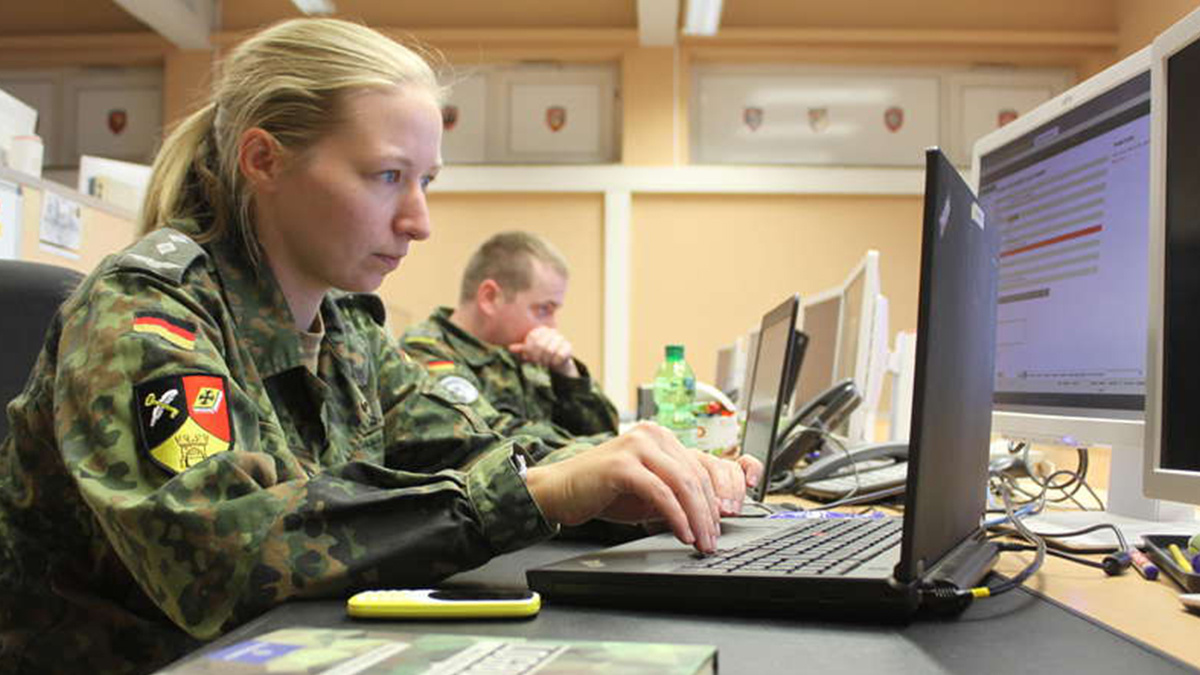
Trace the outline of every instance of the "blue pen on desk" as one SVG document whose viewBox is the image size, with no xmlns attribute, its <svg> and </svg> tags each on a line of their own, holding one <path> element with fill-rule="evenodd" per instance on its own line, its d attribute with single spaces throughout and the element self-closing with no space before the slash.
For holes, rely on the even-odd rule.
<svg viewBox="0 0 1200 675">
<path fill-rule="evenodd" d="M 1136 548 L 1130 548 L 1129 552 L 1132 564 L 1142 577 L 1151 581 L 1156 580 L 1158 575 L 1158 569 L 1148 557 L 1140 550 Z"/>
</svg>

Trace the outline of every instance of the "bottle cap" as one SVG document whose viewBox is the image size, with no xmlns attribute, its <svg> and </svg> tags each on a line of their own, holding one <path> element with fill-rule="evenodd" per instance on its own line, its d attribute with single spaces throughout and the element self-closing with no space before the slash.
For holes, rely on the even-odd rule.
<svg viewBox="0 0 1200 675">
<path fill-rule="evenodd" d="M 684 345 L 671 344 L 666 346 L 666 358 L 671 361 L 678 360 L 682 360 L 684 356 Z"/>
</svg>

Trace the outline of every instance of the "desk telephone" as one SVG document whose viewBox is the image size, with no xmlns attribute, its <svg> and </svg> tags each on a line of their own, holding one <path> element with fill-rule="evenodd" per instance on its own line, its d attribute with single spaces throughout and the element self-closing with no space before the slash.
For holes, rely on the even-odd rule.
<svg viewBox="0 0 1200 675">
<path fill-rule="evenodd" d="M 824 434 L 839 426 L 854 410 L 862 400 L 852 380 L 846 379 L 838 383 L 806 404 L 789 420 L 783 425 L 777 437 L 776 452 L 773 462 L 775 474 L 789 472 L 802 458 L 817 456 L 825 442 Z"/>
<path fill-rule="evenodd" d="M 908 451 L 908 442 L 887 442 L 851 448 L 846 452 L 834 451 L 794 473 L 796 481 L 800 485 L 842 475 L 852 474 L 852 464 L 859 464 L 860 472 L 875 469 L 895 463 L 907 461 Z"/>
<path fill-rule="evenodd" d="M 785 478 L 803 458 L 809 458 L 810 464 L 794 471 L 792 486 L 801 487 L 808 483 L 853 473 L 853 465 L 857 464 L 860 473 L 907 461 L 908 442 L 892 442 L 866 445 L 845 451 L 826 446 L 826 435 L 839 426 L 862 401 L 852 380 L 847 379 L 838 383 L 808 403 L 791 419 L 782 426 L 774 462 L 774 479 Z"/>
</svg>

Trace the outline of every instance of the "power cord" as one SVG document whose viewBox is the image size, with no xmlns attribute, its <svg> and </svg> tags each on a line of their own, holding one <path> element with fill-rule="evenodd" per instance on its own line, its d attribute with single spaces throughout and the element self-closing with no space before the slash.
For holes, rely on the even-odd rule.
<svg viewBox="0 0 1200 675">
<path fill-rule="evenodd" d="M 994 472 L 995 476 L 1007 483 L 1012 491 L 1021 494 L 1025 499 L 1018 503 L 1030 503 L 1046 497 L 1046 503 L 1059 503 L 1070 501 L 1082 510 L 1089 509 L 1075 497 L 1081 490 L 1086 490 L 1100 510 L 1106 509 L 1104 503 L 1086 480 L 1089 467 L 1089 454 L 1087 448 L 1076 448 L 1077 464 L 1074 470 L 1056 470 L 1043 477 L 1028 463 L 1029 445 L 1021 441 L 1014 449 L 1010 447 L 1010 454 L 1022 453 L 1020 463 L 1024 466 L 1029 477 L 1040 490 L 1031 492 L 1022 487 L 1014 476 L 1006 471 Z M 1045 495 L 1053 490 L 1061 494 L 1053 498 Z"/>
<path fill-rule="evenodd" d="M 1020 586 L 1042 566 L 1047 550 L 1044 540 L 1034 532 L 1030 531 L 1016 511 L 1008 484 L 1002 481 L 991 483 L 999 491 L 1007 517 L 1019 534 L 1032 544 L 1028 550 L 1035 551 L 1034 559 L 1017 574 L 993 586 L 985 584 L 967 589 L 945 586 L 940 586 L 922 589 L 922 601 L 930 606 L 933 611 L 952 609 L 958 611 L 977 598 L 986 598 L 1006 593 Z"/>
</svg>

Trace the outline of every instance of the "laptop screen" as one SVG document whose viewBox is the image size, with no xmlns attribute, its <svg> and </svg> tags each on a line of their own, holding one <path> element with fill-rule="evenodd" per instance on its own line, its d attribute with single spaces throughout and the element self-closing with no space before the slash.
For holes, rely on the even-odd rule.
<svg viewBox="0 0 1200 675">
<path fill-rule="evenodd" d="M 770 476 L 770 462 L 781 410 L 784 404 L 784 382 L 793 349 L 793 335 L 798 305 L 798 296 L 793 295 L 764 316 L 759 335 L 757 356 L 755 360 L 748 395 L 745 400 L 746 417 L 741 446 L 743 452 L 757 458 L 764 466 L 764 476 Z M 768 481 L 764 479 L 752 491 L 751 498 L 760 501 L 764 497 Z"/>
<path fill-rule="evenodd" d="M 902 558 L 895 575 L 901 581 L 915 579 L 978 529 L 985 509 L 994 368 L 999 229 L 986 221 L 971 189 L 945 157 L 935 149 L 927 152 L 916 356 Z"/>
</svg>

